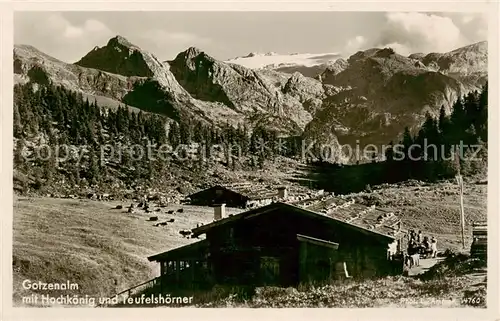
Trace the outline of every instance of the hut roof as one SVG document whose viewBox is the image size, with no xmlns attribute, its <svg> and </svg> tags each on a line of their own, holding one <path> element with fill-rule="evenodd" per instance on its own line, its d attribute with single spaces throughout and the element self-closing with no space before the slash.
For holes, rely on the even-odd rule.
<svg viewBox="0 0 500 321">
<path fill-rule="evenodd" d="M 335 219 L 344 221 L 349 223 L 369 230 L 373 230 L 386 235 L 394 236 L 405 232 L 401 230 L 401 221 L 399 217 L 392 212 L 378 208 L 374 206 L 370 207 L 360 204 L 346 198 L 337 196 L 327 196 L 311 201 L 307 200 L 300 203 L 296 203 L 295 205 L 301 206 L 310 211 L 317 212 Z"/>
<path fill-rule="evenodd" d="M 238 220 L 271 212 L 281 207 L 299 214 L 308 216 L 312 219 L 322 219 L 327 223 L 339 223 L 345 227 L 354 229 L 370 235 L 382 237 L 388 240 L 394 240 L 404 232 L 401 228 L 400 223 L 400 219 L 392 213 L 385 211 L 353 203 L 341 198 L 335 197 L 317 201 L 312 204 L 307 202 L 294 204 L 278 202 L 252 210 L 228 217 L 199 227 L 192 230 L 194 235 L 199 235 L 205 233 L 214 227 L 234 222 Z M 320 202 L 323 202 L 331 207 L 322 208 Z M 340 204 L 334 206 L 335 201 Z"/>
<path fill-rule="evenodd" d="M 228 190 L 241 195 L 249 200 L 260 200 L 276 198 L 278 195 L 278 189 L 286 187 L 285 186 L 277 185 L 273 186 L 259 183 L 251 182 L 238 182 L 240 183 L 225 184 L 221 184 L 210 187 L 210 188 L 199 191 L 190 195 L 190 197 L 210 189 L 221 188 Z M 311 197 L 305 191 L 297 187 L 287 187 L 288 194 L 292 196 L 296 196 Z"/>
<path fill-rule="evenodd" d="M 184 259 L 199 256 L 199 254 L 207 250 L 208 248 L 208 243 L 206 240 L 202 240 L 186 245 L 154 255 L 148 257 L 148 261 L 158 261 L 158 262 L 162 261 L 180 259 Z"/>
</svg>

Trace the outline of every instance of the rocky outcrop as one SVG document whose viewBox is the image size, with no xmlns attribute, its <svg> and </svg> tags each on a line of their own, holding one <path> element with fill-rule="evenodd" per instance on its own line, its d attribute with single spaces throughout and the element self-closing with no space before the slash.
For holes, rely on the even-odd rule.
<svg viewBox="0 0 500 321">
<path fill-rule="evenodd" d="M 329 77 L 333 77 L 335 76 L 344 70 L 349 66 L 349 63 L 344 59 L 340 58 L 333 63 L 329 64 L 323 73 L 318 76 L 319 80 L 325 83 L 329 83 L 331 81 L 327 78 Z"/>
<path fill-rule="evenodd" d="M 480 73 L 485 74 L 487 73 L 488 53 L 488 42 L 480 42 L 445 53 L 430 53 L 424 56 L 419 59 L 427 66 L 432 64 L 438 67 L 438 71 L 444 74 L 458 74 L 467 75 L 473 73 Z"/>
<path fill-rule="evenodd" d="M 487 81 L 488 59 L 488 42 L 480 42 L 478 43 L 463 47 L 444 54 L 438 53 L 431 53 L 424 56 L 419 59 L 422 63 L 430 69 L 457 79 L 464 83 L 464 85 L 475 87 L 479 84 L 483 84 Z"/>
<path fill-rule="evenodd" d="M 30 81 L 36 83 L 51 82 L 55 84 L 64 86 L 69 89 L 90 94 L 104 96 L 119 100 L 127 93 L 137 79 L 135 78 L 129 78 L 95 69 L 86 68 L 60 61 L 41 52 L 32 46 L 26 45 L 16 45 L 14 48 L 14 78 L 15 82 L 26 82 Z"/>
<path fill-rule="evenodd" d="M 311 66 L 295 65 L 283 66 L 279 66 L 272 69 L 277 70 L 275 71 L 291 74 L 298 72 L 303 75 L 307 77 L 315 78 L 316 77 L 322 73 L 328 68 L 329 64 L 325 63 L 326 64 L 322 64 Z"/>
<path fill-rule="evenodd" d="M 325 133 L 333 133 L 332 142 L 351 145 L 384 144 L 397 139 L 406 126 L 412 128 L 418 126 L 422 123 L 427 112 L 437 116 L 441 105 L 449 112 L 456 99 L 473 90 L 479 90 L 487 78 L 487 43 L 479 43 L 442 54 L 414 54 L 407 57 L 401 56 L 389 48 L 375 48 L 355 53 L 347 61 L 339 59 L 318 78 L 322 80 L 327 97 L 323 101 L 322 107 L 305 129 L 304 136 L 311 138 L 320 138 L 324 141 Z"/>
<path fill-rule="evenodd" d="M 300 100 L 283 92 L 270 77 L 253 70 L 234 64 L 219 61 L 196 48 L 191 48 L 179 54 L 174 60 L 168 62 L 171 71 L 175 76 L 177 80 L 189 93 L 193 97 L 199 100 L 220 103 L 240 113 L 247 115 L 249 119 L 260 118 L 255 116 L 260 114 L 275 118 L 281 118 L 286 117 L 296 124 L 297 128 L 303 129 L 312 118 L 310 114 L 304 107 Z"/>
<path fill-rule="evenodd" d="M 50 82 L 84 94 L 90 99 L 94 98 L 99 101 L 103 101 L 102 97 L 107 98 L 105 106 L 116 106 L 122 103 L 145 110 L 163 114 L 175 119 L 182 114 L 191 115 L 195 113 L 189 108 L 196 104 L 186 91 L 176 82 L 175 78 L 156 58 L 132 45 L 122 38 L 118 38 L 122 45 L 133 46 L 134 50 L 145 57 L 144 61 L 152 77 L 144 77 L 137 75 L 124 76 L 93 68 L 62 62 L 41 52 L 32 46 L 22 45 L 16 45 L 14 49 L 15 82 L 30 82 L 39 83 Z M 108 44 L 115 42 L 117 38 L 113 38 Z"/>
<path fill-rule="evenodd" d="M 322 100 L 326 97 L 325 92 L 321 83 L 317 80 L 303 76 L 300 72 L 295 72 L 288 80 L 283 87 L 283 93 L 287 94 L 297 99 L 301 103 L 307 111 L 313 115 L 321 108 L 322 104 Z"/>
<path fill-rule="evenodd" d="M 224 90 L 223 85 L 232 85 L 227 83 L 233 75 L 228 75 L 232 70 L 221 70 L 225 67 L 219 65 L 216 60 L 202 52 L 196 48 L 192 47 L 178 54 L 175 60 L 168 62 L 170 66 L 170 70 L 174 75 L 179 83 L 188 91 L 191 96 L 202 101 L 219 102 L 231 108 L 236 107 Z M 241 85 L 236 83 L 233 87 L 241 87 Z M 224 78 L 219 81 L 215 81 L 215 78 Z"/>
</svg>

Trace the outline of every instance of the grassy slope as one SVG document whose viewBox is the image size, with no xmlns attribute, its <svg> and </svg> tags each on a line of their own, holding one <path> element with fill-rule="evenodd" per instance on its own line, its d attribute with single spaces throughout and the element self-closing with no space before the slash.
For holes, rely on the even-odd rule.
<svg viewBox="0 0 500 321">
<path fill-rule="evenodd" d="M 401 218 L 406 229 L 422 230 L 424 236 L 435 236 L 438 241 L 438 250 L 443 251 L 448 248 L 457 251 L 462 249 L 460 221 L 459 192 L 457 184 L 449 182 L 443 182 L 438 184 L 394 185 L 386 186 L 368 193 L 351 194 L 361 201 L 365 200 L 369 204 L 376 201 L 378 206 L 394 211 Z M 464 183 L 464 209 L 466 226 L 465 230 L 466 250 L 468 250 L 472 241 L 472 221 L 487 220 L 487 185 L 481 185 L 470 183 Z"/>
<path fill-rule="evenodd" d="M 13 260 L 14 278 L 13 294 L 15 303 L 20 304 L 20 297 L 31 294 L 20 285 L 24 279 L 46 282 L 64 282 L 68 280 L 78 283 L 81 288 L 79 295 L 108 296 L 154 277 L 158 275 L 158 265 L 147 261 L 147 256 L 171 249 L 197 240 L 184 238 L 179 234 L 180 230 L 193 228 L 198 223 L 206 223 L 212 221 L 213 209 L 191 206 L 183 206 L 184 213 L 166 214 L 167 209 L 180 209 L 181 205 L 173 205 L 165 208 L 161 208 L 161 212 L 128 214 L 125 209 L 119 210 L 112 208 L 119 204 L 130 205 L 119 202 L 100 202 L 96 201 L 42 198 L 15 198 L 14 203 Z M 159 222 L 174 217 L 175 223 L 168 223 L 167 227 L 154 227 L 152 222 L 146 221 L 151 216 L 159 216 Z M 238 210 L 228 209 L 228 213 L 233 213 Z M 74 293 L 60 293 L 54 291 L 53 295 Z"/>
</svg>

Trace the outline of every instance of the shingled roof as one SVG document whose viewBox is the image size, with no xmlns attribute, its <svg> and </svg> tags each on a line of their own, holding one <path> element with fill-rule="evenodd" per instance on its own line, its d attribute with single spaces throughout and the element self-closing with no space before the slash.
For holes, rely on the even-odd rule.
<svg viewBox="0 0 500 321">
<path fill-rule="evenodd" d="M 349 227 L 364 231 L 368 233 L 385 237 L 389 239 L 395 239 L 405 233 L 401 228 L 400 219 L 391 212 L 354 203 L 353 201 L 340 197 L 330 196 L 332 197 L 325 196 L 293 203 L 278 202 L 262 207 L 231 216 L 194 229 L 193 230 L 193 235 L 199 235 L 204 233 L 213 227 L 222 225 L 255 215 L 263 214 L 267 212 L 273 211 L 276 206 L 285 206 L 290 209 L 312 217 L 321 219 L 323 216 L 327 223 L 329 219 L 339 222 Z"/>
<path fill-rule="evenodd" d="M 322 214 L 369 230 L 373 230 L 386 235 L 396 235 L 396 231 L 401 231 L 400 218 L 392 212 L 377 208 L 374 206 L 369 207 L 364 205 L 355 203 L 353 199 L 349 201 L 346 197 L 330 196 L 326 196 L 313 200 L 307 200 L 294 204 L 308 210 Z"/>
<path fill-rule="evenodd" d="M 278 184 L 274 186 L 253 182 L 238 182 L 240 183 L 225 184 L 221 184 L 213 186 L 208 189 L 218 188 L 223 188 L 234 192 L 239 194 L 243 196 L 249 200 L 260 200 L 276 198 L 278 196 L 277 192 L 279 187 L 285 187 Z M 303 198 L 307 198 L 311 196 L 305 190 L 298 187 L 286 187 L 289 195 L 294 196 L 303 196 Z M 207 188 L 203 190 L 199 191 L 189 195 L 192 196 L 207 190 Z"/>
<path fill-rule="evenodd" d="M 235 183 L 231 184 L 219 185 L 222 187 L 233 191 L 244 196 L 250 200 L 256 200 L 267 199 L 272 198 L 277 196 L 277 190 L 272 188 L 269 186 L 261 184 L 254 184 L 247 182 L 243 183 Z"/>
</svg>

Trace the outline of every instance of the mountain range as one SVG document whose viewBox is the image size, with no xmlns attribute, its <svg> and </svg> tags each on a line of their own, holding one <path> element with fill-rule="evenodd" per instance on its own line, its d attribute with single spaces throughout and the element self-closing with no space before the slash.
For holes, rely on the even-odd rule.
<svg viewBox="0 0 500 321">
<path fill-rule="evenodd" d="M 299 72 L 305 76 L 314 77 L 326 70 L 336 59 L 341 58 L 341 55 L 337 53 L 312 53 L 303 54 L 299 53 L 285 54 L 280 54 L 273 52 L 265 53 L 265 54 L 253 52 L 245 56 L 233 58 L 225 62 L 238 64 L 251 69 L 269 69 L 292 74 L 295 72 Z"/>
<path fill-rule="evenodd" d="M 449 112 L 454 101 L 468 92 L 480 89 L 487 81 L 487 42 L 476 43 L 445 53 L 418 53 L 407 56 L 400 55 L 390 48 L 374 48 L 358 52 L 345 59 L 335 54 L 309 55 L 295 55 L 297 59 L 289 59 L 293 55 L 257 54 L 220 61 L 199 49 L 192 47 L 180 53 L 172 61 L 161 61 L 151 53 L 136 46 L 121 36 L 115 36 L 104 47 L 95 47 L 77 62 L 72 64 L 58 60 L 29 45 L 14 45 L 14 83 L 31 82 L 41 84 L 50 82 L 80 92 L 104 106 L 113 107 L 120 104 L 150 112 L 166 115 L 174 121 L 184 117 L 200 120 L 216 126 L 228 124 L 235 126 L 243 124 L 251 128 L 262 126 L 276 130 L 283 136 L 298 135 L 325 143 L 352 143 L 359 140 L 361 145 L 372 143 L 386 143 L 399 137 L 405 127 L 414 128 L 422 123 L 427 112 L 437 116 L 442 105 Z"/>
</svg>

